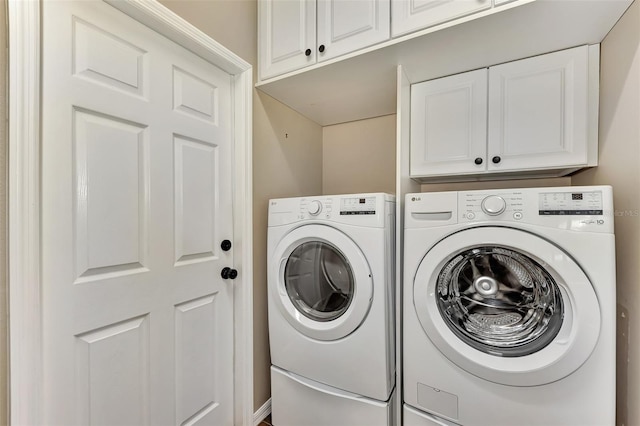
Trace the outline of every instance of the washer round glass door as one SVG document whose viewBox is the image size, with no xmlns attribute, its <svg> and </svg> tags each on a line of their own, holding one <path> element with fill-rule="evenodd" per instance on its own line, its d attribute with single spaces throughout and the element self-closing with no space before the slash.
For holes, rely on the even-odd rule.
<svg viewBox="0 0 640 426">
<path fill-rule="evenodd" d="M 277 285 L 271 285 L 272 297 L 280 312 L 294 328 L 309 337 L 320 340 L 334 340 L 347 336 L 361 324 L 369 310 L 373 293 L 373 286 L 370 269 L 362 252 L 354 242 L 343 233 L 329 226 L 317 225 L 305 225 L 288 233 L 277 246 L 273 254 L 270 280 Z"/>
<path fill-rule="evenodd" d="M 413 284 L 414 305 L 420 322 L 428 337 L 443 354 L 460 367 L 477 376 L 498 383 L 517 386 L 529 386 L 549 383 L 569 375 L 583 364 L 594 349 L 600 331 L 600 310 L 595 292 L 587 276 L 569 255 L 553 244 L 526 231 L 497 227 L 480 227 L 461 231 L 443 239 L 427 252 L 418 269 Z"/>
</svg>

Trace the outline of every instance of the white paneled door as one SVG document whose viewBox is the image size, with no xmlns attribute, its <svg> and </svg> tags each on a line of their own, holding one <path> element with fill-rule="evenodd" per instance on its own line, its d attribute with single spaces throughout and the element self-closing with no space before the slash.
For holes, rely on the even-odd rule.
<svg viewBox="0 0 640 426">
<path fill-rule="evenodd" d="M 43 1 L 42 172 L 42 255 L 44 391 L 44 420 L 46 424 L 163 425 L 233 425 L 233 281 L 221 278 L 220 270 L 233 265 L 232 250 L 222 251 L 221 241 L 232 240 L 231 157 L 231 76 L 105 3 L 92 1 Z"/>
</svg>

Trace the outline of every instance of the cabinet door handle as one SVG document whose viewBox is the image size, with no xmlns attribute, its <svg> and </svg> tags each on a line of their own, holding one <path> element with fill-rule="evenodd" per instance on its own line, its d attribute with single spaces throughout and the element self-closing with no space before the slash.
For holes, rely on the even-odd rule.
<svg viewBox="0 0 640 426">
<path fill-rule="evenodd" d="M 499 156 L 495 156 L 492 158 L 492 162 L 495 164 L 497 164 L 501 162 L 501 157 Z"/>
<path fill-rule="evenodd" d="M 475 164 L 477 165 L 481 165 L 483 163 L 483 159 L 479 157 L 477 157 L 474 161 Z"/>
<path fill-rule="evenodd" d="M 311 54 L 311 49 L 306 49 L 305 52 L 305 56 L 310 56 Z"/>
<path fill-rule="evenodd" d="M 319 51 L 322 53 L 323 51 L 324 53 L 325 47 L 324 45 L 320 45 L 319 47 Z"/>
</svg>

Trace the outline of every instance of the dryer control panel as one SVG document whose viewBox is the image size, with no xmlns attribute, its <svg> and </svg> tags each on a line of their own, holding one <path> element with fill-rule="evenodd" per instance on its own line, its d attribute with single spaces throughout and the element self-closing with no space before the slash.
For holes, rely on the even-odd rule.
<svg viewBox="0 0 640 426">
<path fill-rule="evenodd" d="M 363 226 L 384 227 L 387 214 L 395 205 L 395 198 L 389 194 L 379 193 L 305 197 L 282 199 L 272 199 L 269 203 L 269 226 L 275 226 L 300 222 L 312 221 L 317 222 L 333 222 Z"/>
<path fill-rule="evenodd" d="M 367 196 L 361 197 L 340 198 L 340 208 L 339 215 L 374 215 L 376 212 L 376 198 L 371 196 Z"/>
</svg>

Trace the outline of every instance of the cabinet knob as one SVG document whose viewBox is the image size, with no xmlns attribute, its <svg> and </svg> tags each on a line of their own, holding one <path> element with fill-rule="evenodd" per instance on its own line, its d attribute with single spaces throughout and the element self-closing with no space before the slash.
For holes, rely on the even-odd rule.
<svg viewBox="0 0 640 426">
<path fill-rule="evenodd" d="M 477 157 L 474 161 L 475 164 L 477 165 L 481 165 L 483 163 L 483 159 L 479 157 Z"/>
<path fill-rule="evenodd" d="M 310 56 L 311 54 L 311 49 L 306 49 L 305 52 L 305 56 Z"/>
<path fill-rule="evenodd" d="M 495 156 L 492 158 L 492 162 L 495 164 L 497 164 L 501 162 L 501 157 L 499 156 Z"/>
<path fill-rule="evenodd" d="M 324 45 L 320 45 L 319 47 L 319 51 L 322 53 L 323 51 L 324 53 L 325 47 Z"/>
</svg>

